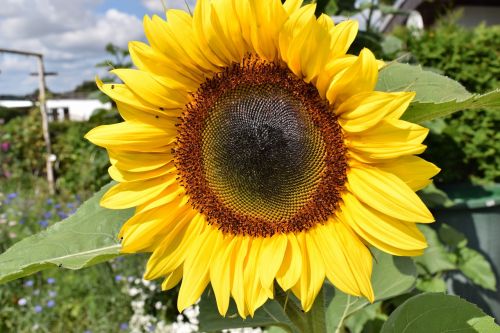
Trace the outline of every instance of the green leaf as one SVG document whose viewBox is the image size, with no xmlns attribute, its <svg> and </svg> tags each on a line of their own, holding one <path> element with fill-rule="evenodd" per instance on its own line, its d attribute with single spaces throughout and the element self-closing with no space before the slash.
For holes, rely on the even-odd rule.
<svg viewBox="0 0 500 333">
<path fill-rule="evenodd" d="M 438 232 L 439 234 L 439 238 L 447 245 L 452 247 L 461 248 L 466 246 L 468 241 L 464 234 L 446 224 L 441 224 L 441 225 Z"/>
<path fill-rule="evenodd" d="M 416 96 L 410 106 L 402 117 L 405 120 L 417 123 L 448 115 L 457 111 L 467 109 L 496 108 L 500 108 L 500 90 L 496 90 L 483 95 L 473 94 L 469 93 L 461 84 L 447 77 L 431 71 L 425 71 L 419 66 L 397 63 L 391 63 L 380 71 L 376 89 L 380 91 L 416 91 Z"/>
<path fill-rule="evenodd" d="M 432 274 L 444 271 L 456 269 L 457 268 L 453 260 L 452 255 L 448 252 L 439 239 L 436 231 L 430 227 L 426 225 L 418 225 L 419 228 L 425 236 L 429 246 L 425 250 L 423 255 L 414 258 L 415 262 L 419 265 L 424 268 L 427 273 Z"/>
<path fill-rule="evenodd" d="M 402 257 L 394 257 L 377 250 L 372 250 L 375 260 L 372 276 L 372 284 L 374 289 L 376 301 L 379 301 L 406 293 L 413 288 L 416 278 L 416 268 L 413 262 L 410 258 Z M 333 297 L 327 308 L 327 328 L 328 332 L 337 332 L 347 317 L 352 314 L 370 304 L 365 298 L 356 297 L 345 294 L 335 289 Z"/>
<path fill-rule="evenodd" d="M 420 123 L 424 121 L 446 116 L 455 112 L 468 109 L 470 110 L 487 108 L 498 109 L 500 108 L 500 90 L 495 90 L 484 94 L 475 94 L 466 99 L 461 101 L 455 100 L 438 103 L 423 103 L 415 102 L 411 103 L 409 107 L 401 119 L 416 123 Z"/>
<path fill-rule="evenodd" d="M 376 323 L 385 321 L 387 319 L 387 315 L 386 315 L 381 312 L 381 308 L 382 302 L 375 302 L 377 303 L 371 304 L 349 316 L 345 322 L 345 326 L 348 328 L 350 333 L 358 333 L 367 332 L 369 323 L 373 325 Z M 375 332 L 379 332 L 380 328 Z"/>
<path fill-rule="evenodd" d="M 421 278 L 417 280 L 416 288 L 419 290 L 426 292 L 444 292 L 448 289 L 447 288 L 445 281 L 441 278 L 437 277 L 433 277 L 429 278 Z"/>
<path fill-rule="evenodd" d="M 111 185 L 111 184 L 104 187 L 96 194 L 79 208 L 75 214 L 39 233 L 24 239 L 17 243 L 0 255 L 0 283 L 23 277 L 48 268 L 56 266 L 72 269 L 78 269 L 99 263 L 110 259 L 119 255 L 120 246 L 117 235 L 122 223 L 132 215 L 133 210 L 109 210 L 99 206 L 99 200 Z"/>
<path fill-rule="evenodd" d="M 484 288 L 489 290 L 496 291 L 496 280 L 495 275 L 490 264 L 483 255 L 476 251 L 472 249 L 464 247 L 465 248 L 460 248 L 459 253 L 458 267 L 462 272 L 462 273 L 476 284 Z"/>
<path fill-rule="evenodd" d="M 453 201 L 450 199 L 446 193 L 438 188 L 432 183 L 425 188 L 418 192 L 420 197 L 429 208 L 442 207 L 448 207 L 453 205 Z"/>
<path fill-rule="evenodd" d="M 500 333 L 500 327 L 494 323 L 494 319 L 486 315 L 476 306 L 456 296 L 441 294 L 426 293 L 412 297 L 405 302 L 394 311 L 383 326 L 380 333 L 436 333 L 453 332 L 470 333 L 474 332 L 495 333 Z"/>
</svg>

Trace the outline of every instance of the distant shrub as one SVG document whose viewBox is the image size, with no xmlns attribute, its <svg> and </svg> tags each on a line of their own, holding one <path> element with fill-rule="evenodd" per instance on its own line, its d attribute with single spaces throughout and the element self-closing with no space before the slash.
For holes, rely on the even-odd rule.
<svg viewBox="0 0 500 333">
<path fill-rule="evenodd" d="M 89 130 L 99 125 L 118 122 L 120 119 L 116 111 L 99 111 L 88 122 L 73 122 L 69 121 L 49 123 L 53 152 L 57 157 L 54 167 L 57 187 L 66 191 L 77 193 L 82 191 L 93 192 L 110 181 L 107 171 L 108 158 L 105 151 L 82 138 Z M 40 114 L 38 110 L 33 110 L 29 115 L 15 118 L 0 128 L 0 143 L 8 143 L 8 149 L 0 150 L 0 177 L 13 178 L 21 183 L 30 181 L 27 175 L 45 177 L 45 148 L 41 128 Z"/>
<path fill-rule="evenodd" d="M 458 25 L 452 21 L 443 21 L 434 28 L 417 37 L 409 30 L 400 30 L 397 34 L 406 44 L 407 48 L 418 63 L 426 67 L 436 68 L 444 74 L 460 82 L 471 92 L 482 93 L 491 90 L 500 88 L 500 26 L 490 26 L 480 25 L 473 29 L 467 29 Z M 497 110 L 485 109 L 476 111 L 458 113 L 446 118 L 439 137 L 435 135 L 430 135 L 427 141 L 429 148 L 425 155 L 444 170 L 435 178 L 440 183 L 458 182 L 471 180 L 479 183 L 500 182 L 500 130 L 500 114 Z"/>
</svg>

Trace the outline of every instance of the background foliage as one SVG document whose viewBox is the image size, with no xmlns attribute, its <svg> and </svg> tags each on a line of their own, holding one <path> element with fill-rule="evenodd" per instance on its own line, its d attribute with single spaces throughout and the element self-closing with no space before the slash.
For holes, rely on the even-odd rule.
<svg viewBox="0 0 500 333">
<path fill-rule="evenodd" d="M 433 69 L 462 83 L 470 92 L 481 93 L 500 88 L 500 26 L 490 26 L 480 25 L 473 29 L 469 29 L 459 26 L 452 17 L 440 21 L 437 26 L 423 32 L 420 36 L 413 31 L 406 29 L 401 29 L 395 33 L 404 43 L 406 48 L 399 52 L 411 52 L 411 60 L 417 62 L 423 66 Z M 427 141 L 429 148 L 424 155 L 442 168 L 442 172 L 435 178 L 437 183 L 445 183 L 475 181 L 481 183 L 500 182 L 500 130 L 500 111 L 492 109 L 482 109 L 471 112 L 461 112 L 436 121 L 430 125 L 434 129 Z"/>
</svg>

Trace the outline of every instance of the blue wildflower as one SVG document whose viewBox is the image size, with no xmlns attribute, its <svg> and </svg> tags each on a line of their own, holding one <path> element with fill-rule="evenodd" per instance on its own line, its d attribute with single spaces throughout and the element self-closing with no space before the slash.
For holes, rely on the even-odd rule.
<svg viewBox="0 0 500 333">
<path fill-rule="evenodd" d="M 55 204 L 54 207 L 56 209 L 60 209 L 61 208 L 61 204 Z"/>
<path fill-rule="evenodd" d="M 46 202 L 47 204 L 48 205 L 52 205 L 53 203 L 53 201 L 50 197 L 49 200 L 48 198 Z"/>
<path fill-rule="evenodd" d="M 75 204 L 73 203 L 68 203 L 67 202 L 66 207 L 70 209 L 75 208 Z"/>
<path fill-rule="evenodd" d="M 57 292 L 56 291 L 52 291 L 52 290 L 48 292 L 49 296 L 49 297 L 54 298 L 57 294 Z"/>
<path fill-rule="evenodd" d="M 127 330 L 129 326 L 128 323 L 124 322 L 120 324 L 120 330 L 124 330 L 123 331 Z"/>
<path fill-rule="evenodd" d="M 123 278 L 121 275 L 116 275 L 115 277 L 115 281 L 118 282 L 124 279 Z"/>
<path fill-rule="evenodd" d="M 40 313 L 43 309 L 42 306 L 38 305 L 37 304 L 34 308 L 34 310 L 36 313 Z"/>
<path fill-rule="evenodd" d="M 48 225 L 49 224 L 47 220 L 41 220 L 40 222 L 39 220 L 39 224 L 42 228 L 46 228 Z"/>
<path fill-rule="evenodd" d="M 47 283 L 50 284 L 54 284 L 56 282 L 55 278 L 50 277 L 50 278 L 47 279 Z"/>
<path fill-rule="evenodd" d="M 50 308 L 54 307 L 55 305 L 55 301 L 53 300 L 49 300 L 47 303 L 47 307 Z"/>
<path fill-rule="evenodd" d="M 57 213 L 60 218 L 63 219 L 67 218 L 68 216 L 65 212 L 61 211 L 58 211 Z"/>
<path fill-rule="evenodd" d="M 26 282 L 25 280 L 24 286 L 28 287 L 32 287 L 34 285 L 34 281 L 32 280 L 27 280 Z"/>
<path fill-rule="evenodd" d="M 52 213 L 49 211 L 48 211 L 44 213 L 44 218 L 46 219 L 50 219 L 52 217 Z"/>
<path fill-rule="evenodd" d="M 7 195 L 7 199 L 11 200 L 16 198 L 18 195 L 16 192 L 12 192 L 14 193 L 11 193 Z"/>
</svg>

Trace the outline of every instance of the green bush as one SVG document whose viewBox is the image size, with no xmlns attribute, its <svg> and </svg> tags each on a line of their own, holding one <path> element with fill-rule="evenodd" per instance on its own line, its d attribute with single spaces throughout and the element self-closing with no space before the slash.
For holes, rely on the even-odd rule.
<svg viewBox="0 0 500 333">
<path fill-rule="evenodd" d="M 12 119 L 22 116 L 26 116 L 28 112 L 27 111 L 26 109 L 13 109 L 0 106 L 0 125 L 8 122 Z"/>
<path fill-rule="evenodd" d="M 72 193 L 92 193 L 111 180 L 107 173 L 108 158 L 105 151 L 82 138 L 89 130 L 99 125 L 120 122 L 119 114 L 114 110 L 112 111 L 100 111 L 87 122 L 70 122 L 72 121 L 50 123 L 49 128 L 52 144 L 52 151 L 57 157 L 54 167 L 57 188 Z M 39 111 L 35 109 L 26 116 L 16 118 L 10 121 L 0 129 L 0 143 L 8 143 L 8 149 L 0 149 L 0 178 L 4 177 L 20 183 L 26 188 L 30 187 L 34 177 L 45 177 L 45 147 L 41 129 L 41 123 Z"/>
<path fill-rule="evenodd" d="M 460 82 L 471 92 L 480 93 L 499 88 L 500 72 L 500 26 L 490 26 L 480 25 L 471 30 L 464 28 L 449 20 L 440 23 L 434 28 L 417 37 L 412 31 L 400 30 L 397 34 L 406 44 L 407 49 L 412 55 L 416 61 L 426 67 L 431 67 Z M 440 166 L 443 170 L 436 178 L 437 183 L 463 182 L 471 181 L 483 183 L 500 181 L 500 134 L 498 130 L 500 126 L 500 114 L 498 110 L 484 110 L 457 113 L 446 118 L 444 126 L 440 126 L 440 132 L 430 135 L 427 141 L 429 148 L 426 154 L 429 159 Z"/>
</svg>

